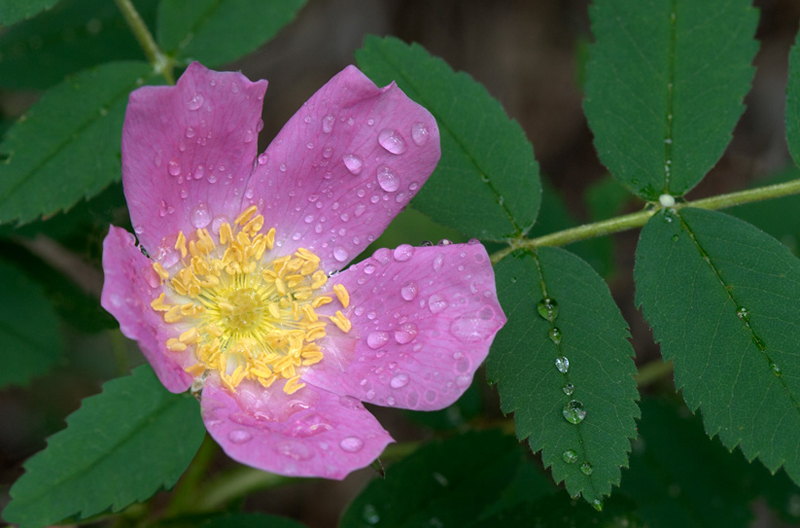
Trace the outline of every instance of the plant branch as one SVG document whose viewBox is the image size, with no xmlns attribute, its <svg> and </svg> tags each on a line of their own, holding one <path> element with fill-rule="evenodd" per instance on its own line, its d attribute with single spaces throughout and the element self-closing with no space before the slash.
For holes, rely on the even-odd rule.
<svg viewBox="0 0 800 528">
<path fill-rule="evenodd" d="M 540 246 L 560 246 L 587 239 L 641 227 L 655 214 L 664 207 L 657 202 L 648 204 L 644 210 L 637 212 L 556 232 L 532 239 L 511 239 L 508 247 L 496 252 L 491 256 L 491 260 L 494 265 L 517 249 L 534 249 Z M 800 193 L 800 178 L 788 182 L 720 195 L 702 199 L 691 202 L 677 203 L 669 208 L 676 209 L 687 207 L 692 207 L 712 210 L 721 209 L 753 202 L 782 197 Z"/>
<path fill-rule="evenodd" d="M 115 0 L 116 4 L 122 13 L 129 27 L 142 48 L 148 60 L 152 65 L 155 71 L 163 76 L 171 86 L 176 83 L 172 72 L 173 64 L 172 60 L 163 53 L 156 43 L 151 33 L 133 4 L 130 0 Z"/>
</svg>

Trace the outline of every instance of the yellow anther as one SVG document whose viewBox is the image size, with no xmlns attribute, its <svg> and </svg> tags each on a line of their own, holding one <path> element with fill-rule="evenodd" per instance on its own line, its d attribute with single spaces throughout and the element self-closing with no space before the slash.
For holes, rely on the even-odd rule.
<svg viewBox="0 0 800 528">
<path fill-rule="evenodd" d="M 195 377 L 199 377 L 206 371 L 206 367 L 203 363 L 197 363 L 193 365 L 184 369 L 187 373 Z"/>
<path fill-rule="evenodd" d="M 294 393 L 306 385 L 302 382 L 300 382 L 300 376 L 295 376 L 295 377 L 288 379 L 283 389 L 285 393 L 289 395 Z"/>
<path fill-rule="evenodd" d="M 183 317 L 181 311 L 181 307 L 178 305 L 174 305 L 165 313 L 163 317 L 165 322 L 170 323 L 174 323 L 180 321 Z"/>
<path fill-rule="evenodd" d="M 169 272 L 158 262 L 154 262 L 152 266 L 153 268 L 163 281 L 169 278 Z"/>
<path fill-rule="evenodd" d="M 336 284 L 333 288 L 334 292 L 336 295 L 340 303 L 342 304 L 343 308 L 348 308 L 350 299 L 349 294 L 344 285 L 340 284 Z"/>
<path fill-rule="evenodd" d="M 169 338 L 166 343 L 166 347 L 168 350 L 178 352 L 186 350 L 187 345 L 179 340 L 174 338 Z"/>
<path fill-rule="evenodd" d="M 219 235 L 220 244 L 225 245 L 232 241 L 234 237 L 233 236 L 230 224 L 226 223 L 221 224 Z"/>
<path fill-rule="evenodd" d="M 179 232 L 175 246 L 175 249 L 179 250 L 181 254 L 181 258 L 185 258 L 187 256 L 186 239 L 184 234 L 181 230 Z"/>
<path fill-rule="evenodd" d="M 235 225 L 243 225 L 249 221 L 253 217 L 257 211 L 257 206 L 253 205 L 248 208 L 235 219 Z"/>
<path fill-rule="evenodd" d="M 284 282 L 281 278 L 276 278 L 275 281 L 275 286 L 277 291 L 282 295 L 286 295 L 287 291 L 286 285 Z"/>
<path fill-rule="evenodd" d="M 264 217 L 261 215 L 257 215 L 245 225 L 242 227 L 242 231 L 249 233 L 252 236 L 259 232 L 264 224 Z"/>
<path fill-rule="evenodd" d="M 194 327 L 184 332 L 179 336 L 179 340 L 184 343 L 189 344 L 197 342 L 199 339 L 197 329 Z"/>
<path fill-rule="evenodd" d="M 301 309 L 306 318 L 310 321 L 314 322 L 318 320 L 318 315 L 317 315 L 312 307 L 308 305 L 304 305 Z"/>
<path fill-rule="evenodd" d="M 272 250 L 274 246 L 274 242 L 276 233 L 275 229 L 273 226 L 268 232 L 266 236 L 266 245 L 269 250 Z"/>
<path fill-rule="evenodd" d="M 332 298 L 328 296 L 320 296 L 316 298 L 311 302 L 311 306 L 314 308 L 318 308 L 318 307 L 328 303 L 332 302 Z"/>
<path fill-rule="evenodd" d="M 277 304 L 273 302 L 268 304 L 268 310 L 270 314 L 273 318 L 278 319 L 280 318 L 280 310 Z"/>
<path fill-rule="evenodd" d="M 312 276 L 312 282 L 311 289 L 318 289 L 326 283 L 328 279 L 327 275 L 321 270 L 317 270 L 319 271 L 314 272 Z"/>
<path fill-rule="evenodd" d="M 337 310 L 334 316 L 330 316 L 330 320 L 345 333 L 349 332 L 352 326 L 350 320 L 342 314 L 342 312 Z"/>
<path fill-rule="evenodd" d="M 152 300 L 150 304 L 151 308 L 156 311 L 168 311 L 171 306 L 164 303 L 165 297 L 165 293 L 162 292 L 157 298 Z"/>
</svg>

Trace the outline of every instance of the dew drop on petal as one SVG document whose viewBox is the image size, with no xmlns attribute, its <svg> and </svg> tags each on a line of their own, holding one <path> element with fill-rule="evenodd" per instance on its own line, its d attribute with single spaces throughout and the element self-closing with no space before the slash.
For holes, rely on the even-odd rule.
<svg viewBox="0 0 800 528">
<path fill-rule="evenodd" d="M 305 444 L 297 441 L 287 441 L 279 443 L 274 446 L 274 450 L 279 454 L 292 459 L 300 461 L 301 460 L 308 460 L 314 456 L 314 452 L 309 449 Z"/>
<path fill-rule="evenodd" d="M 441 296 L 437 294 L 432 294 L 428 300 L 428 306 L 431 312 L 435 314 L 440 312 L 449 306 L 449 303 Z"/>
<path fill-rule="evenodd" d="M 401 288 L 401 295 L 404 300 L 408 301 L 412 301 L 416 296 L 418 292 L 418 287 L 416 283 L 412 281 L 405 283 Z"/>
<path fill-rule="evenodd" d="M 359 438 L 354 436 L 350 436 L 345 438 L 340 441 L 340 446 L 342 450 L 352 453 L 357 453 L 363 448 L 364 444 L 363 440 Z"/>
<path fill-rule="evenodd" d="M 177 160 L 171 160 L 168 164 L 168 170 L 169 174 L 173 176 L 177 176 L 181 174 L 181 169 L 179 164 Z"/>
<path fill-rule="evenodd" d="M 388 166 L 381 166 L 377 172 L 377 180 L 380 187 L 387 192 L 394 192 L 400 187 L 400 179 Z"/>
<path fill-rule="evenodd" d="M 444 258 L 442 255 L 437 255 L 434 259 L 433 263 L 433 267 L 435 272 L 439 272 L 441 270 Z"/>
<path fill-rule="evenodd" d="M 493 319 L 485 319 L 481 317 L 459 317 L 452 321 L 450 327 L 450 333 L 461 341 L 466 343 L 479 342 L 485 340 L 492 334 L 496 327 L 496 325 Z"/>
<path fill-rule="evenodd" d="M 258 159 L 258 164 L 261 165 L 265 165 L 268 160 L 268 156 L 266 152 L 259 154 Z"/>
<path fill-rule="evenodd" d="M 411 342 L 416 336 L 418 331 L 417 326 L 413 323 L 405 323 L 398 328 L 394 333 L 395 340 L 400 344 L 405 344 Z"/>
<path fill-rule="evenodd" d="M 189 110 L 194 111 L 198 110 L 202 105 L 204 101 L 204 96 L 200 93 L 195 93 L 192 98 L 187 101 L 186 105 Z"/>
<path fill-rule="evenodd" d="M 343 161 L 346 167 L 352 175 L 357 175 L 361 172 L 363 165 L 362 159 L 354 154 L 347 154 L 343 157 Z"/>
<path fill-rule="evenodd" d="M 371 349 L 375 350 L 380 348 L 388 341 L 389 337 L 387 332 L 376 331 L 371 333 L 367 337 L 367 344 Z"/>
<path fill-rule="evenodd" d="M 348 252 L 344 248 L 339 246 L 334 249 L 333 253 L 333 257 L 339 262 L 344 262 L 347 260 L 348 256 Z"/>
<path fill-rule="evenodd" d="M 403 244 L 394 249 L 393 255 L 396 261 L 401 262 L 407 261 L 413 255 L 414 249 L 411 245 L 407 244 Z"/>
<path fill-rule="evenodd" d="M 391 153 L 397 155 L 404 153 L 407 147 L 406 146 L 405 141 L 399 133 L 392 129 L 384 129 L 379 133 L 378 140 L 379 144 L 386 150 Z"/>
<path fill-rule="evenodd" d="M 412 138 L 414 142 L 417 146 L 422 146 L 426 144 L 429 138 L 429 133 L 424 123 L 420 122 L 417 122 L 412 125 L 411 132 Z"/>
<path fill-rule="evenodd" d="M 204 228 L 210 224 L 212 219 L 206 203 L 200 203 L 195 206 L 191 212 L 191 222 L 194 227 L 198 229 Z"/>
<path fill-rule="evenodd" d="M 390 381 L 390 387 L 394 389 L 399 389 L 408 385 L 409 379 L 408 375 L 400 373 L 394 376 Z"/>
<path fill-rule="evenodd" d="M 235 429 L 229 432 L 228 439 L 233 443 L 239 445 L 246 443 L 252 439 L 252 435 L 248 431 L 240 429 Z"/>
<path fill-rule="evenodd" d="M 335 117 L 330 114 L 324 117 L 322 121 L 322 128 L 324 133 L 330 133 L 333 129 L 335 122 Z"/>
</svg>

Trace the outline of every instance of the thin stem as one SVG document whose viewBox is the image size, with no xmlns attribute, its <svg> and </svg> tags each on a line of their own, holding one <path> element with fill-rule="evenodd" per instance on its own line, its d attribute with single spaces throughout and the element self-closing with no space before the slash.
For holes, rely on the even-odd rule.
<svg viewBox="0 0 800 528">
<path fill-rule="evenodd" d="M 205 475 L 207 469 L 217 450 L 217 443 L 207 434 L 205 438 L 187 471 L 185 473 L 173 494 L 173 497 L 167 511 L 167 516 L 175 516 L 189 508 L 186 507 L 193 502 L 198 487 Z"/>
<path fill-rule="evenodd" d="M 651 384 L 673 371 L 673 363 L 671 360 L 665 362 L 660 358 L 642 365 L 638 368 L 638 372 L 635 377 L 636 382 L 638 387 L 641 388 Z"/>
<path fill-rule="evenodd" d="M 560 231 L 532 239 L 514 239 L 509 241 L 509 246 L 491 255 L 491 260 L 494 265 L 517 249 L 534 249 L 540 246 L 560 246 L 587 239 L 623 231 L 643 226 L 663 206 L 649 204 L 645 210 Z M 800 193 L 800 178 L 789 182 L 725 194 L 689 202 L 675 204 L 672 208 L 677 209 L 685 207 L 692 207 L 713 210 Z"/>
<path fill-rule="evenodd" d="M 169 84 L 175 84 L 174 76 L 172 72 L 173 62 L 160 50 L 147 26 L 130 0 L 115 0 L 115 2 L 122 13 L 129 27 L 142 48 L 148 60 L 152 65 L 155 71 L 163 76 Z"/>
</svg>

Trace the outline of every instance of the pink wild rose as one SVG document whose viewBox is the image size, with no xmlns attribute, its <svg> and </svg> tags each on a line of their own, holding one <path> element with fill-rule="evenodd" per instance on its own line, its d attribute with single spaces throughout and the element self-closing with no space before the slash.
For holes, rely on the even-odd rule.
<svg viewBox="0 0 800 528">
<path fill-rule="evenodd" d="M 370 258 L 339 272 L 386 228 L 431 174 L 441 155 L 436 120 L 394 85 L 378 88 L 352 65 L 344 69 L 307 101 L 260 156 L 256 153 L 266 81 L 251 82 L 239 73 L 211 71 L 194 62 L 174 86 L 143 87 L 130 94 L 122 138 L 123 185 L 139 247 L 131 234 L 113 225 L 104 243 L 102 305 L 116 317 L 125 336 L 136 340 L 161 381 L 171 392 L 200 391 L 204 424 L 214 439 L 237 461 L 275 473 L 340 479 L 373 461 L 392 439 L 361 402 L 419 410 L 437 410 L 452 404 L 469 385 L 505 318 L 496 296 L 493 270 L 484 247 L 476 244 L 380 249 Z"/>
</svg>

